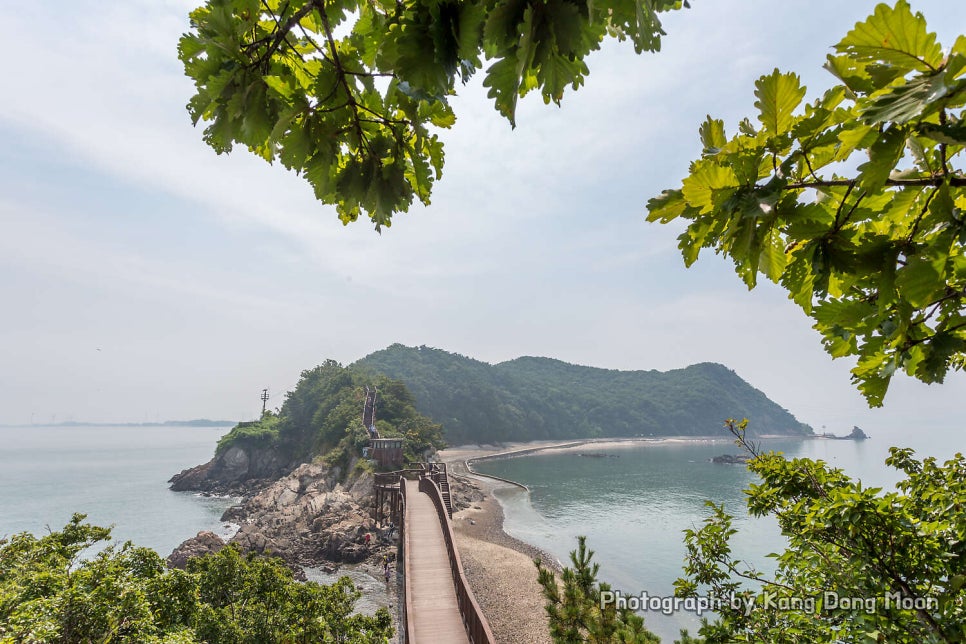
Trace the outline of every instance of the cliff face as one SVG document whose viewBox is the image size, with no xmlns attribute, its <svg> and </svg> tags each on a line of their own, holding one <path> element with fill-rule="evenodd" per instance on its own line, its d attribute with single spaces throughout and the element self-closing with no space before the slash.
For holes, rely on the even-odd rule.
<svg viewBox="0 0 966 644">
<path fill-rule="evenodd" d="M 173 491 L 197 491 L 238 496 L 246 496 L 276 480 L 294 465 L 285 461 L 277 449 L 269 447 L 239 446 L 235 445 L 218 454 L 207 463 L 181 471 L 169 480 Z"/>
</svg>

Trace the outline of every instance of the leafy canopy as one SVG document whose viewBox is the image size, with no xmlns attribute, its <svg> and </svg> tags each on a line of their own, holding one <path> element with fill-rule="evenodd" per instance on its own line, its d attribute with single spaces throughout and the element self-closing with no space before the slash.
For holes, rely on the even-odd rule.
<svg viewBox="0 0 966 644">
<path fill-rule="evenodd" d="M 709 117 L 698 130 L 704 149 L 679 188 L 648 201 L 649 221 L 686 220 L 688 229 L 678 238 L 685 262 L 689 267 L 705 248 L 728 256 L 749 289 L 755 287 L 759 273 L 787 289 L 790 298 L 812 317 L 832 357 L 857 356 L 852 378 L 871 405 L 881 406 L 893 373 L 902 371 L 926 383 L 941 382 L 948 371 L 962 369 L 966 358 L 966 316 L 962 315 L 966 285 L 966 181 L 961 164 L 966 137 L 966 36 L 960 35 L 946 54 L 919 13 L 913 13 L 905 0 L 892 7 L 881 4 L 838 43 L 824 66 L 840 81 L 817 100 L 802 107 L 805 91 L 797 75 L 776 70 L 755 82 L 757 124 L 746 118 L 730 138 L 722 121 Z"/>
<path fill-rule="evenodd" d="M 686 531 L 687 557 L 686 576 L 675 583 L 680 596 L 710 595 L 724 606 L 717 623 L 705 623 L 700 632 L 707 642 L 881 642 L 917 644 L 927 642 L 963 642 L 966 636 L 966 459 L 960 454 L 941 465 L 931 458 L 916 461 L 910 449 L 892 448 L 886 463 L 906 475 L 893 491 L 865 487 L 840 470 L 811 459 L 786 459 L 777 453 L 762 453 L 744 439 L 747 422 L 728 421 L 727 426 L 754 457 L 747 467 L 761 478 L 748 489 L 748 511 L 755 516 L 775 516 L 789 547 L 776 556 L 777 571 L 769 577 L 733 557 L 728 540 L 735 533 L 729 513 L 709 501 L 712 512 L 700 528 Z"/>
<path fill-rule="evenodd" d="M 189 560 L 187 570 L 169 570 L 156 551 L 127 543 L 103 547 L 110 539 L 110 530 L 84 523 L 85 515 L 76 513 L 64 529 L 38 538 L 28 533 L 15 534 L 8 540 L 0 539 L 0 642 L 84 642 L 144 644 L 276 644 L 295 642 L 330 642 L 375 643 L 387 642 L 393 633 L 389 612 L 382 608 L 373 616 L 353 614 L 356 600 L 362 595 L 345 576 L 330 586 L 295 581 L 291 572 L 280 560 L 241 554 L 231 545 L 217 553 Z"/>
<path fill-rule="evenodd" d="M 576 90 L 589 72 L 584 60 L 608 36 L 632 41 L 636 51 L 658 51 L 663 32 L 658 14 L 688 5 L 682 0 L 357 0 L 210 0 L 191 13 L 191 30 L 180 39 L 179 56 L 198 90 L 187 105 L 193 122 L 206 121 L 205 141 L 220 154 L 239 144 L 271 163 L 276 159 L 308 180 L 320 201 L 335 205 L 344 224 L 367 215 L 378 229 L 390 225 L 393 213 L 407 210 L 416 198 L 428 205 L 433 182 L 441 176 L 444 157 L 437 131 L 454 125 L 455 117 L 447 99 L 454 94 L 457 78 L 463 82 L 486 66 L 484 83 L 498 111 L 514 124 L 517 99 L 537 89 L 545 101 L 559 104 L 568 86 Z"/>
</svg>

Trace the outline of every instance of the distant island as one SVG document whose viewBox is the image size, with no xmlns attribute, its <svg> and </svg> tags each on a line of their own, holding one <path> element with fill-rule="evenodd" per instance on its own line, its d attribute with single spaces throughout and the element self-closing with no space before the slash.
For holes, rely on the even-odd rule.
<svg viewBox="0 0 966 644">
<path fill-rule="evenodd" d="M 425 346 L 413 347 L 395 344 L 355 362 L 351 367 L 403 381 L 414 397 L 416 409 L 444 426 L 444 438 L 450 445 L 557 439 L 608 437 L 710 436 L 723 435 L 721 427 L 726 418 L 750 418 L 749 435 L 813 436 L 812 429 L 722 364 L 702 363 L 668 371 L 624 371 L 583 366 L 543 357 L 522 357 L 493 365 L 472 358 Z"/>
<path fill-rule="evenodd" d="M 830 433 L 825 433 L 814 436 L 815 438 L 836 440 L 864 440 L 870 437 L 861 429 L 857 426 L 853 426 L 852 430 L 848 435 L 840 436 Z"/>
<path fill-rule="evenodd" d="M 0 427 L 22 427 L 27 426 L 50 427 L 162 427 L 166 426 L 175 427 L 233 427 L 238 421 L 229 420 L 192 419 L 194 420 L 174 420 L 151 422 L 96 422 L 66 421 L 55 423 L 31 423 L 27 425 L 17 424 L 2 424 Z"/>
</svg>

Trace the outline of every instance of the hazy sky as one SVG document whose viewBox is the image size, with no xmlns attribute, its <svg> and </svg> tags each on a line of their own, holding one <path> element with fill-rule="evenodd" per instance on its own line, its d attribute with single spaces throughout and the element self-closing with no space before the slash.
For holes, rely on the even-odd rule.
<svg viewBox="0 0 966 644">
<path fill-rule="evenodd" d="M 667 17 L 663 52 L 637 57 L 629 44 L 611 43 L 591 58 L 588 82 L 558 109 L 533 96 L 521 102 L 516 131 L 495 112 L 477 78 L 453 101 L 459 122 L 443 135 L 448 161 L 430 207 L 415 207 L 380 236 L 365 222 L 343 227 L 332 208 L 318 204 L 304 181 L 241 150 L 221 157 L 205 146 L 183 107 L 193 90 L 176 57 L 176 43 L 195 1 L 149 0 L 12 3 L 2 0 L 6 50 L 17 53 L 6 68 L 0 112 L 0 302 L 0 423 L 151 420 L 199 417 L 241 419 L 257 416 L 261 388 L 269 387 L 276 407 L 302 371 L 329 357 L 347 363 L 395 342 L 430 345 L 491 362 L 532 354 L 608 368 L 665 370 L 703 361 L 723 362 L 806 423 L 842 432 L 857 423 L 868 429 L 950 425 L 960 418 L 966 380 L 958 376 L 934 388 L 897 378 L 883 411 L 869 411 L 849 382 L 849 362 L 829 359 L 804 314 L 768 283 L 749 293 L 725 261 L 710 254 L 686 270 L 675 245 L 680 228 L 645 223 L 646 199 L 677 185 L 698 152 L 697 127 L 708 113 L 724 118 L 732 131 L 740 118 L 753 115 L 753 80 L 776 67 L 801 73 L 812 100 L 834 79 L 820 68 L 832 44 L 872 10 L 874 2 L 693 1 L 694 8 Z M 966 3 L 916 2 L 947 47 L 966 27 Z"/>
</svg>

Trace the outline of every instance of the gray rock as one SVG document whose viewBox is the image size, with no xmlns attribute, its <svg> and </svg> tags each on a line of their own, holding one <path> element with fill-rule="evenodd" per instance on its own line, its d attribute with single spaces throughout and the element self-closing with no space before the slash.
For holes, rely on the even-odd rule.
<svg viewBox="0 0 966 644">
<path fill-rule="evenodd" d="M 196 536 L 182 542 L 167 558 L 167 567 L 183 569 L 186 567 L 188 559 L 199 556 L 216 553 L 222 549 L 226 544 L 219 536 L 209 531 L 201 531 Z"/>
<path fill-rule="evenodd" d="M 365 473 L 345 487 L 336 481 L 332 470 L 321 464 L 303 464 L 292 470 L 289 474 L 265 487 L 237 509 L 232 509 L 232 517 L 244 517 L 244 524 L 232 541 L 247 551 L 270 552 L 294 564 L 315 566 L 330 562 L 359 562 L 370 556 L 377 545 L 376 526 L 367 509 L 371 499 L 372 475 Z M 366 531 L 373 534 L 373 542 L 367 550 L 364 538 Z"/>
</svg>

